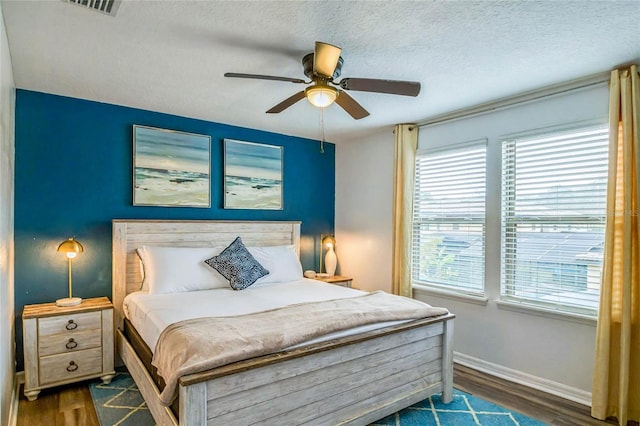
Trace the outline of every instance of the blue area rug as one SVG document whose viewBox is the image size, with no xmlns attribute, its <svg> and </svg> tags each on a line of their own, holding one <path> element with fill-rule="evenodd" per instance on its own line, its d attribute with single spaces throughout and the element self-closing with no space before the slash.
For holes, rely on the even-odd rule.
<svg viewBox="0 0 640 426">
<path fill-rule="evenodd" d="M 143 398 L 131 376 L 126 372 L 117 372 L 110 384 L 106 385 L 99 381 L 95 381 L 90 384 L 90 390 L 92 398 L 101 426 L 112 425 L 135 426 L 153 426 L 155 423 L 149 410 Z"/>
<path fill-rule="evenodd" d="M 451 426 L 466 425 L 489 426 L 543 426 L 547 424 L 523 415 L 506 409 L 490 402 L 486 401 L 464 392 L 454 389 L 453 401 L 448 404 L 442 403 L 440 395 L 435 395 L 374 423 L 370 426 Z"/>
<path fill-rule="evenodd" d="M 457 426 L 461 425 L 492 426 L 544 426 L 545 423 L 535 420 L 458 390 L 454 390 L 453 402 L 446 404 L 442 403 L 439 395 L 435 395 L 396 413 L 375 422 L 370 426 Z M 110 384 L 106 386 L 100 382 L 92 382 L 89 387 L 101 426 L 151 426 L 155 425 L 152 416 L 134 382 L 129 374 L 125 372 L 118 372 Z"/>
</svg>

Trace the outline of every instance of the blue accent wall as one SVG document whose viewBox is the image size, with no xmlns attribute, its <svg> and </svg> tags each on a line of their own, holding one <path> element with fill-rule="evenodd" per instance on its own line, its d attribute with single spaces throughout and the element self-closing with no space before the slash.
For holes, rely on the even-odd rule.
<svg viewBox="0 0 640 426">
<path fill-rule="evenodd" d="M 325 142 L 325 152 L 321 153 L 318 141 L 120 106 L 23 90 L 16 90 L 15 156 L 15 304 L 18 371 L 22 369 L 22 307 L 27 304 L 51 302 L 68 295 L 66 258 L 56 251 L 57 245 L 71 235 L 83 244 L 85 252 L 73 261 L 73 295 L 85 298 L 111 295 L 111 219 L 137 219 L 298 220 L 302 222 L 301 260 L 304 269 L 318 269 L 318 241 L 320 233 L 333 233 L 335 204 L 335 145 Z M 133 136 L 131 127 L 135 124 L 207 135 L 211 135 L 211 208 L 145 207 L 132 205 Z M 284 210 L 224 210 L 223 205 L 223 138 L 283 146 Z"/>
</svg>

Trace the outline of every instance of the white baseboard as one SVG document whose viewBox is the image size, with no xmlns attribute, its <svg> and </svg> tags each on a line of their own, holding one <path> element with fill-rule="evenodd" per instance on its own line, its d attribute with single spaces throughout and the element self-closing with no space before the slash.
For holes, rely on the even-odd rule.
<svg viewBox="0 0 640 426">
<path fill-rule="evenodd" d="M 591 406 L 591 393 L 583 390 L 529 374 L 492 363 L 467 355 L 458 352 L 454 352 L 454 362 L 473 369 L 507 380 L 551 394 L 556 396 L 582 404 L 589 407 Z"/>
<path fill-rule="evenodd" d="M 11 402 L 8 420 L 9 422 L 8 426 L 15 426 L 17 425 L 20 385 L 23 384 L 25 380 L 24 371 L 16 373 L 14 377 L 14 381 L 12 389 Z"/>
</svg>

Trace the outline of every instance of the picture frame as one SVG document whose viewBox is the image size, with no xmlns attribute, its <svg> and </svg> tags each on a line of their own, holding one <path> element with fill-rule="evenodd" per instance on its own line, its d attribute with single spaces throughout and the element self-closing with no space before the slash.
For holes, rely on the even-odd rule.
<svg viewBox="0 0 640 426">
<path fill-rule="evenodd" d="M 211 204 L 211 136 L 139 125 L 133 125 L 133 206 L 189 207 L 209 208 Z"/>
<path fill-rule="evenodd" d="M 279 146 L 242 141 L 231 139 L 224 139 L 224 209 L 242 209 L 283 210 L 283 147 Z"/>
</svg>

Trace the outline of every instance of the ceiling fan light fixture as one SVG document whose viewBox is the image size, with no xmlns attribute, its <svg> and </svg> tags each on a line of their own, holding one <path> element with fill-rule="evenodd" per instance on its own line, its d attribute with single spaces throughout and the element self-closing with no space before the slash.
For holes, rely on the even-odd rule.
<svg viewBox="0 0 640 426">
<path fill-rule="evenodd" d="M 335 81 L 341 74 L 344 61 L 341 55 L 341 48 L 327 43 L 317 41 L 313 52 L 307 54 L 302 58 L 302 62 L 304 74 L 310 81 L 295 78 L 256 74 L 234 73 L 225 73 L 224 77 L 227 77 L 281 81 L 307 85 L 311 85 L 287 98 L 265 112 L 271 114 L 280 113 L 306 97 L 312 105 L 318 108 L 325 108 L 334 102 L 354 119 L 358 120 L 369 116 L 369 112 L 347 93 L 352 90 L 358 91 L 418 97 L 421 87 L 420 82 L 364 78 L 342 78 L 339 82 Z M 86 0 L 64 0 L 68 1 L 88 1 Z"/>
<path fill-rule="evenodd" d="M 305 89 L 305 95 L 311 104 L 317 107 L 322 108 L 326 107 L 332 104 L 336 99 L 338 95 L 338 90 L 330 86 L 323 84 L 316 84 Z"/>
</svg>

